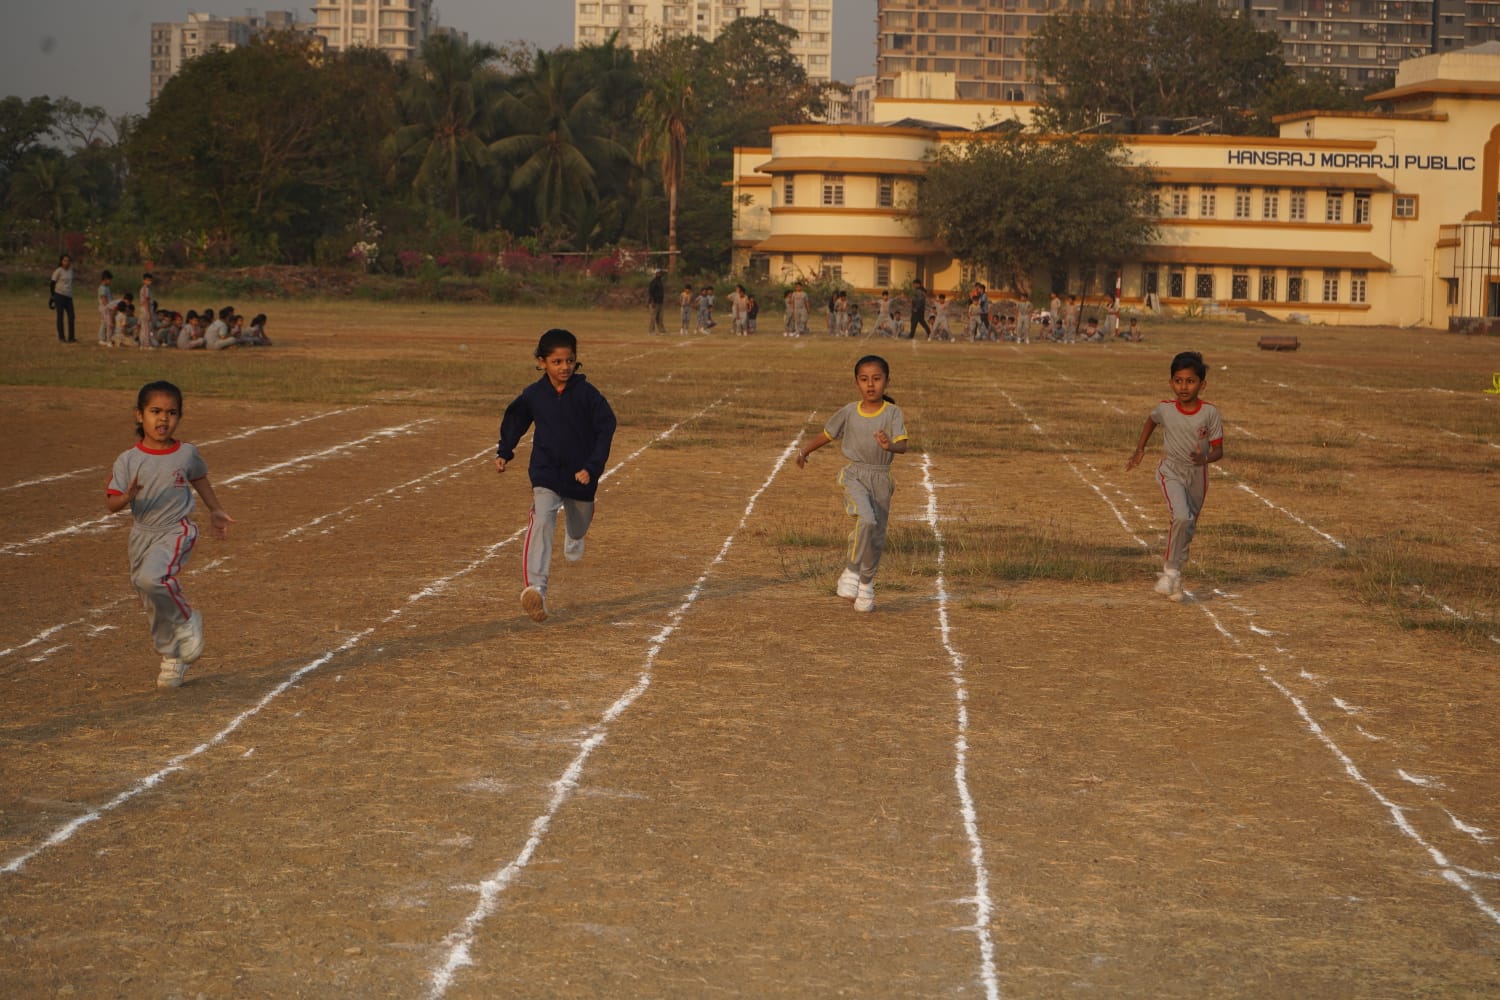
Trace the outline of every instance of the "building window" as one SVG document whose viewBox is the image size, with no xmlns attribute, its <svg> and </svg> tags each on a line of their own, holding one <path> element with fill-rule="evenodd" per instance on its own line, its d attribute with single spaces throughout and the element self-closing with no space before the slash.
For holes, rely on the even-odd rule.
<svg viewBox="0 0 1500 1000">
<path fill-rule="evenodd" d="M 842 281 L 843 276 L 842 267 L 843 260 L 841 255 L 825 255 L 820 262 L 820 276 L 823 281 Z"/>
<path fill-rule="evenodd" d="M 1204 218 L 1216 218 L 1216 188 L 1204 188 L 1200 193 L 1199 217 Z"/>
<path fill-rule="evenodd" d="M 1234 199 L 1234 219 L 1251 219 L 1252 191 L 1250 187 L 1243 186 L 1236 188 Z"/>
<path fill-rule="evenodd" d="M 1325 222 L 1332 223 L 1341 223 L 1344 219 L 1344 193 L 1340 190 L 1329 190 L 1326 195 L 1325 208 Z"/>
<path fill-rule="evenodd" d="M 875 263 L 875 286 L 881 288 L 888 288 L 891 284 L 891 257 L 877 257 Z"/>
<path fill-rule="evenodd" d="M 1325 270 L 1323 274 L 1322 289 L 1322 302 L 1331 303 L 1339 301 L 1339 288 L 1341 277 L 1341 272 L 1337 270 Z"/>
<path fill-rule="evenodd" d="M 1178 270 L 1173 270 L 1169 273 L 1168 292 L 1168 297 L 1175 299 L 1180 299 L 1185 297 L 1185 272 Z"/>
<path fill-rule="evenodd" d="M 1307 221 L 1307 197 L 1305 189 L 1295 188 L 1290 190 L 1288 219 L 1296 222 Z"/>
<path fill-rule="evenodd" d="M 822 181 L 822 205 L 831 207 L 844 206 L 844 175 L 824 175 Z"/>
<path fill-rule="evenodd" d="M 1301 269 L 1288 269 L 1286 301 L 1291 302 L 1303 302 L 1304 282 L 1303 273 Z"/>
<path fill-rule="evenodd" d="M 889 208 L 894 206 L 894 178 L 890 176 L 879 176 L 877 183 L 877 207 Z"/>
<path fill-rule="evenodd" d="M 1232 272 L 1231 293 L 1231 300 L 1247 300 L 1249 296 L 1250 279 L 1248 269 L 1244 267 L 1235 267 Z"/>
<path fill-rule="evenodd" d="M 1174 185 L 1172 189 L 1169 216 L 1183 219 L 1189 215 L 1189 188 L 1185 185 Z"/>
<path fill-rule="evenodd" d="M 1276 274 L 1274 270 L 1262 270 L 1260 274 L 1259 291 L 1259 300 L 1266 302 L 1276 302 Z"/>
<path fill-rule="evenodd" d="M 1353 204 L 1354 210 L 1353 222 L 1357 225 L 1365 225 L 1371 223 L 1371 194 L 1367 191 L 1355 191 Z"/>
<path fill-rule="evenodd" d="M 1351 272 L 1350 301 L 1357 304 L 1363 304 L 1367 302 L 1367 282 L 1368 274 L 1366 270 L 1356 269 Z"/>
<path fill-rule="evenodd" d="M 1196 272 L 1195 279 L 1195 297 L 1201 299 L 1212 299 L 1214 295 L 1214 272 L 1210 269 L 1201 269 Z"/>
<path fill-rule="evenodd" d="M 794 189 L 794 182 L 793 178 L 789 177 L 784 180 L 783 185 L 782 203 L 786 206 L 791 206 L 795 204 Z"/>
<path fill-rule="evenodd" d="M 1396 195 L 1394 199 L 1393 215 L 1396 220 L 1416 220 L 1418 216 L 1418 195 Z"/>
<path fill-rule="evenodd" d="M 1263 190 L 1262 205 L 1262 217 L 1267 220 L 1279 220 L 1279 213 L 1280 195 L 1279 188 L 1267 188 Z"/>
</svg>

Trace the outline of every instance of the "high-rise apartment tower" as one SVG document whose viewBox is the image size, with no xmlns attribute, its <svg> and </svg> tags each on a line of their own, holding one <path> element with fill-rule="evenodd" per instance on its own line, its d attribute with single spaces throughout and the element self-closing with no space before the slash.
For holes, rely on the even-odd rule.
<svg viewBox="0 0 1500 1000">
<path fill-rule="evenodd" d="M 575 0 L 574 44 L 600 44 L 614 34 L 621 46 L 637 50 L 649 47 L 659 37 L 680 37 L 692 35 L 707 39 L 715 38 L 727 25 L 742 17 L 769 17 L 799 32 L 791 50 L 812 80 L 830 81 L 834 0 L 658 0 Z"/>
</svg>

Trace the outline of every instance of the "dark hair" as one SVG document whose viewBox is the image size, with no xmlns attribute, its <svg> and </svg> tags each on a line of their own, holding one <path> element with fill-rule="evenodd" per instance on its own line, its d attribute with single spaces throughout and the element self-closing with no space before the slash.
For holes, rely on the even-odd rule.
<svg viewBox="0 0 1500 1000">
<path fill-rule="evenodd" d="M 142 280 L 145 281 L 150 280 L 154 280 L 154 276 L 150 271 L 143 273 Z"/>
<path fill-rule="evenodd" d="M 113 276 L 110 270 L 103 270 L 101 276 L 101 280 L 107 281 L 112 280 Z"/>
<path fill-rule="evenodd" d="M 857 378 L 860 369 L 868 364 L 878 365 L 888 380 L 891 372 L 888 363 L 883 357 L 876 355 L 866 355 L 855 362 L 854 373 Z M 887 395 L 882 395 L 883 400 L 894 405 L 896 401 Z"/>
<path fill-rule="evenodd" d="M 577 340 L 574 334 L 567 330 L 558 328 L 553 328 L 543 333 L 539 339 L 534 356 L 539 359 L 544 359 L 559 348 L 565 348 L 577 352 Z"/>
<path fill-rule="evenodd" d="M 265 313 L 261 313 L 252 318 L 251 323 L 252 326 L 264 326 L 267 321 L 267 317 Z"/>
<path fill-rule="evenodd" d="M 1201 354 L 1195 351 L 1185 351 L 1178 353 L 1171 361 L 1170 374 L 1174 375 L 1181 370 L 1192 370 L 1200 380 L 1206 378 L 1207 368 Z"/>
<path fill-rule="evenodd" d="M 183 399 L 181 390 L 174 384 L 163 380 L 148 383 L 141 388 L 138 394 L 136 406 L 137 412 L 142 411 L 153 396 L 163 394 L 172 397 L 180 414 L 183 408 Z M 137 438 L 144 439 L 144 427 L 138 420 L 136 427 Z"/>
<path fill-rule="evenodd" d="M 234 315 L 234 307 L 230 306 L 225 306 L 220 309 L 218 315 L 219 319 L 227 321 Z"/>
</svg>

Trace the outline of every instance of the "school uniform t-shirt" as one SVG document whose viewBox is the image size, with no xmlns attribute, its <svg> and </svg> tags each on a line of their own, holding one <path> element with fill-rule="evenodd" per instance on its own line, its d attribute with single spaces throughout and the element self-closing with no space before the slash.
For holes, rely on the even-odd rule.
<svg viewBox="0 0 1500 1000">
<path fill-rule="evenodd" d="M 908 436 L 904 426 L 904 415 L 897 405 L 885 401 L 875 415 L 860 412 L 858 402 L 852 402 L 843 407 L 830 418 L 824 429 L 829 438 L 840 442 L 841 452 L 850 461 L 857 464 L 889 467 L 895 455 L 880 446 L 874 436 L 877 431 L 884 430 L 892 442 L 906 440 Z"/>
<path fill-rule="evenodd" d="M 197 449 L 191 444 L 179 441 L 167 450 L 153 450 L 141 443 L 116 458 L 107 490 L 109 495 L 125 495 L 133 479 L 139 479 L 141 488 L 130 505 L 138 526 L 149 529 L 167 529 L 175 526 L 193 511 L 195 504 L 191 483 L 208 475 L 206 465 Z"/>
</svg>

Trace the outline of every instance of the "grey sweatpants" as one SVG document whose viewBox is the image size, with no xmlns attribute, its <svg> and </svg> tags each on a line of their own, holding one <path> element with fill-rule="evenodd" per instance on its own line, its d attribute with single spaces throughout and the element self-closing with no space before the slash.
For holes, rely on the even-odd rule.
<svg viewBox="0 0 1500 1000">
<path fill-rule="evenodd" d="M 178 644 L 176 630 L 190 619 L 192 608 L 184 597 L 178 577 L 187 563 L 199 533 L 194 522 L 185 518 L 169 528 L 156 530 L 134 526 L 130 533 L 128 547 L 132 583 L 142 599 L 155 647 L 162 657 L 176 657 Z"/>
<path fill-rule="evenodd" d="M 547 590 L 553 541 L 559 509 L 564 511 L 567 537 L 577 540 L 583 539 L 590 526 L 594 510 L 594 502 L 565 498 L 545 487 L 533 487 L 533 501 L 526 538 L 523 560 L 523 580 L 526 587 L 536 586 L 545 596 Z"/>
<path fill-rule="evenodd" d="M 1187 559 L 1191 543 L 1195 534 L 1196 520 L 1206 497 L 1208 470 L 1207 465 L 1183 467 L 1164 461 L 1157 468 L 1157 478 L 1167 504 L 1171 519 L 1164 561 L 1164 568 L 1179 572 Z"/>
<path fill-rule="evenodd" d="M 888 468 L 866 465 L 849 464 L 839 472 L 838 481 L 844 492 L 846 512 L 858 519 L 851 534 L 847 566 L 849 570 L 858 574 L 862 583 L 873 582 L 884 549 L 894 482 Z"/>
</svg>

